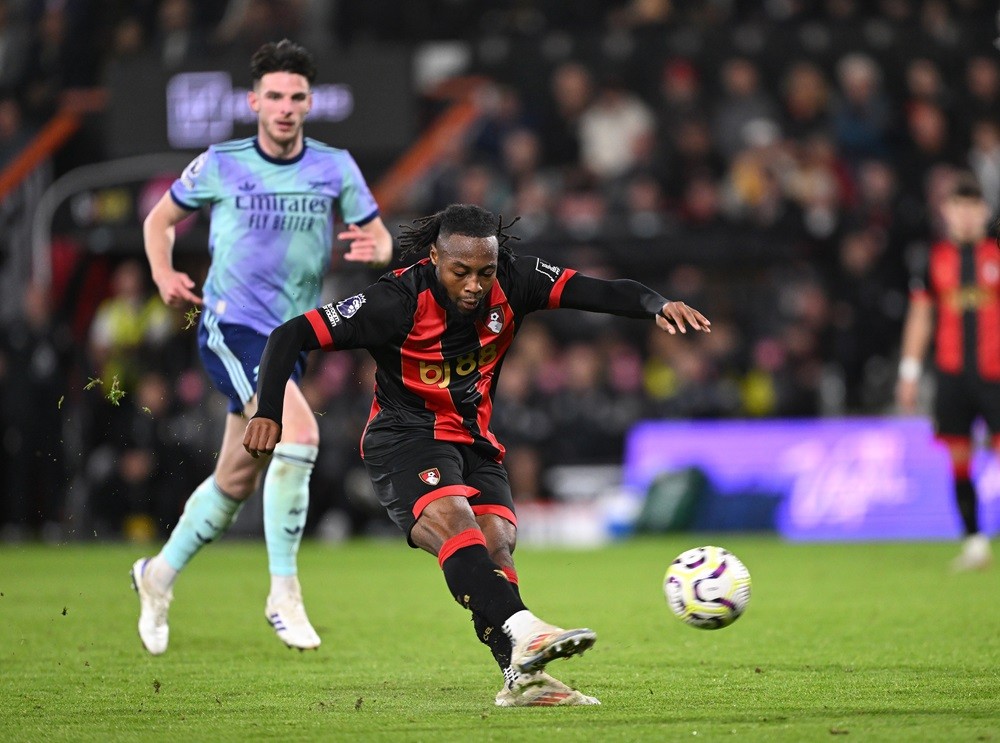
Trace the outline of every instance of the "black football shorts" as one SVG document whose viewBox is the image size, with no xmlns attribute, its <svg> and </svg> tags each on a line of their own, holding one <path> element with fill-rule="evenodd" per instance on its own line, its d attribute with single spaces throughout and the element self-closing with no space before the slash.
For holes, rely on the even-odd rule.
<svg viewBox="0 0 1000 743">
<path fill-rule="evenodd" d="M 945 437 L 969 437 L 973 421 L 978 417 L 982 417 L 993 435 L 1000 434 L 1000 383 L 985 381 L 976 375 L 966 374 L 948 374 L 939 372 L 937 376 L 937 385 L 934 403 L 934 416 L 938 435 Z"/>
<path fill-rule="evenodd" d="M 421 438 L 398 439 L 393 445 L 379 447 L 375 451 L 365 447 L 364 462 L 378 499 L 394 522 L 404 532 L 411 547 L 415 546 L 410 538 L 410 532 L 425 507 L 437 498 L 456 495 L 468 498 L 474 514 L 495 514 L 516 525 L 516 516 L 506 471 L 501 464 L 464 444 Z"/>
</svg>

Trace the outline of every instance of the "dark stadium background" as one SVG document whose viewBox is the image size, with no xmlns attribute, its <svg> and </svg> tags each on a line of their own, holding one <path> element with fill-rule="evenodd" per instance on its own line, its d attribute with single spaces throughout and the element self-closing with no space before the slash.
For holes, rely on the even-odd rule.
<svg viewBox="0 0 1000 743">
<path fill-rule="evenodd" d="M 307 125 L 306 134 L 352 150 L 376 193 L 389 229 L 455 201 L 478 203 L 517 222 L 517 249 L 597 275 L 634 277 L 703 311 L 714 321 L 711 336 L 680 340 L 652 332 L 649 324 L 569 313 L 544 313 L 526 325 L 505 366 L 495 417 L 518 503 L 590 503 L 620 491 L 626 436 L 640 420 L 735 419 L 829 421 L 890 416 L 909 274 L 919 271 L 936 228 L 935 205 L 958 168 L 974 170 L 994 211 L 1000 206 L 1000 73 L 996 4 L 985 0 L 537 1 L 84 0 L 0 0 L 0 479 L 0 540 L 159 539 L 176 519 L 185 497 L 213 466 L 224 404 L 209 388 L 197 364 L 193 332 L 179 315 L 160 327 L 141 245 L 141 220 L 188 160 L 211 141 L 253 133 L 240 107 L 248 56 L 261 42 L 286 36 L 306 44 L 320 59 L 324 106 Z M 323 449 L 312 482 L 311 533 L 324 538 L 393 532 L 372 500 L 356 445 L 369 408 L 372 368 L 363 354 L 314 355 L 303 388 L 320 417 Z M 179 235 L 177 261 L 196 276 L 206 270 L 205 219 L 199 215 Z M 328 299 L 352 293 L 377 276 L 336 260 L 323 295 Z M 94 320 L 117 310 L 133 318 L 147 307 L 149 322 L 97 334 Z M 744 498 L 737 521 L 708 523 L 716 528 L 767 527 L 769 517 Z M 257 533 L 260 512 L 248 507 L 237 531 Z M 582 534 L 595 527 L 585 508 L 571 524 Z M 107 398 L 115 374 L 125 395 L 116 407 Z"/>
</svg>

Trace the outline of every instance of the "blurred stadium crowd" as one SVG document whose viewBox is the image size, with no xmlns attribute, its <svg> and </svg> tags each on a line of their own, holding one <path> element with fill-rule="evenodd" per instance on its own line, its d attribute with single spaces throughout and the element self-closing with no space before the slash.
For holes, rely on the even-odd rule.
<svg viewBox="0 0 1000 743">
<path fill-rule="evenodd" d="M 265 40 L 288 36 L 314 48 L 369 43 L 409 44 L 425 66 L 478 81 L 479 119 L 384 219 L 391 227 L 456 201 L 478 203 L 517 222 L 515 249 L 597 275 L 634 277 L 705 312 L 713 320 L 713 334 L 696 339 L 670 337 L 643 323 L 577 313 L 543 313 L 525 325 L 504 367 L 495 418 L 517 499 L 546 499 L 554 495 L 548 472 L 554 465 L 618 462 L 629 426 L 647 417 L 824 416 L 889 413 L 909 274 L 920 269 L 936 228 L 935 205 L 959 168 L 974 171 L 995 211 L 1000 205 L 1000 64 L 995 3 L 982 0 L 765 0 L 751 3 L 732 0 L 423 1 L 191 0 L 0 0 L 0 166 L 11 161 L 72 89 L 98 87 L 107 64 L 155 53 L 166 67 L 224 48 L 252 50 Z M 142 257 L 110 261 L 102 278 L 57 297 L 30 286 L 0 337 L 3 444 L 3 536 L 154 538 L 176 520 L 184 498 L 212 467 L 224 402 L 208 388 L 197 364 L 193 332 L 154 295 Z M 360 534 L 383 524 L 357 459 L 357 442 L 369 410 L 372 366 L 362 354 L 314 356 L 303 388 L 320 417 L 322 450 L 312 483 L 311 529 Z M 100 146 L 84 131 L 55 160 L 56 173 L 102 158 Z M 347 295 L 373 278 L 356 274 L 332 275 L 325 296 Z M 428 123 L 442 104 L 429 93 L 420 99 Z M 108 399 L 114 377 L 125 396 L 114 406 Z"/>
</svg>

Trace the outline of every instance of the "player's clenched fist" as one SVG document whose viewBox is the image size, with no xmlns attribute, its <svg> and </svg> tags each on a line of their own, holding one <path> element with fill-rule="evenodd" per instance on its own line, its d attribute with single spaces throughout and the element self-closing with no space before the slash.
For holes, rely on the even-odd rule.
<svg viewBox="0 0 1000 743">
<path fill-rule="evenodd" d="M 243 442 L 244 447 L 251 456 L 256 458 L 263 454 L 270 455 L 281 438 L 281 426 L 276 422 L 267 418 L 257 417 L 250 420 L 247 426 Z"/>
</svg>

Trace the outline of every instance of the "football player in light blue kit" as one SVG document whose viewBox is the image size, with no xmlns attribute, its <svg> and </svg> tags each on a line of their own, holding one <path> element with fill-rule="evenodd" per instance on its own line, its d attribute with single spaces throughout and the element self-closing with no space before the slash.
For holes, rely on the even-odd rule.
<svg viewBox="0 0 1000 743">
<path fill-rule="evenodd" d="M 162 654 L 168 646 L 168 614 L 174 579 L 201 547 L 219 537 L 234 520 L 243 502 L 255 491 L 263 466 L 241 447 L 246 418 L 256 411 L 257 365 L 271 330 L 318 304 L 322 278 L 330 264 L 334 221 L 338 217 L 349 227 L 337 236 L 351 245 L 344 258 L 384 267 L 392 257 L 392 239 L 379 216 L 378 208 L 354 160 L 347 152 L 304 137 L 303 123 L 311 105 L 315 67 L 307 50 L 287 40 L 263 45 L 251 58 L 252 87 L 247 102 L 258 117 L 257 136 L 212 146 L 193 161 L 151 211 L 144 223 L 145 247 L 154 280 L 163 300 L 173 307 L 202 306 L 198 346 L 207 373 L 231 402 L 215 470 L 189 497 L 181 517 L 159 555 L 138 560 L 132 567 L 133 582 L 140 599 L 139 635 L 151 654 Z M 281 640 L 291 648 L 317 648 L 321 641 L 306 616 L 297 574 L 296 558 L 308 507 L 308 483 L 317 453 L 319 432 L 315 417 L 296 383 L 304 368 L 304 356 L 286 387 L 284 429 L 264 481 L 264 522 L 271 581 L 264 613 Z M 210 245 L 212 261 L 200 298 L 190 277 L 172 267 L 175 225 L 203 206 L 211 207 Z"/>
</svg>

